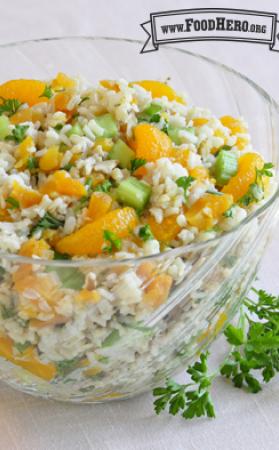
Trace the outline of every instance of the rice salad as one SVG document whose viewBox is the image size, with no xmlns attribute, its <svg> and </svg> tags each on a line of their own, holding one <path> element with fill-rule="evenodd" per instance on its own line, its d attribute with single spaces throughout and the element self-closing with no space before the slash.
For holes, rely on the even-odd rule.
<svg viewBox="0 0 279 450">
<path fill-rule="evenodd" d="M 173 291 L 193 267 L 192 258 L 172 257 L 154 261 L 144 257 L 159 255 L 194 242 L 206 241 L 232 229 L 269 198 L 274 190 L 272 165 L 253 149 L 247 125 L 243 118 L 215 117 L 209 110 L 189 104 L 185 95 L 179 94 L 166 83 L 150 80 L 131 82 L 124 80 L 102 80 L 95 87 L 82 78 L 72 78 L 62 72 L 48 82 L 37 80 L 12 80 L 0 85 L 0 250 L 0 356 L 36 379 L 75 386 L 76 395 L 108 387 L 112 372 L 119 376 L 119 365 L 127 364 L 126 379 L 131 371 L 131 363 L 135 372 L 140 370 L 141 355 L 146 355 L 154 345 L 154 337 L 144 321 L 168 302 Z M 112 261 L 111 270 L 93 263 L 100 260 Z M 182 315 L 174 333 L 181 332 L 186 315 Z M 224 278 L 230 269 L 222 267 L 215 277 Z M 130 348 L 122 337 L 129 332 Z M 34 260 L 28 260 L 16 261 L 16 255 Z M 48 265 L 46 260 L 55 261 L 55 265 Z M 92 259 L 92 266 L 82 262 Z M 67 261 L 78 263 L 67 267 Z M 247 239 L 254 237 L 253 228 Z M 128 262 L 134 260 L 139 262 L 133 265 Z"/>
</svg>

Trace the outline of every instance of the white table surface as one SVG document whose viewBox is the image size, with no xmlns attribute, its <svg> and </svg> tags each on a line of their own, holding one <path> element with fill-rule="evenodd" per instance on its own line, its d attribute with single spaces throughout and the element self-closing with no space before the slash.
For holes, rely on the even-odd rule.
<svg viewBox="0 0 279 450">
<path fill-rule="evenodd" d="M 64 404 L 33 398 L 15 391 L 0 383 L 0 450 L 112 450 L 186 450 L 268 450 L 279 448 L 279 379 L 273 381 L 260 393 L 256 395 L 243 393 L 221 379 L 216 382 L 213 393 L 216 405 L 217 419 L 213 420 L 202 419 L 190 422 L 164 415 L 156 417 L 153 412 L 151 395 L 147 394 L 128 401 L 93 406 Z M 279 13 L 279 0 L 234 0 L 233 5 L 227 0 L 212 1 L 164 0 L 115 0 L 49 0 L 45 3 L 35 0 L 1 0 L 0 29 L 0 43 L 41 37 L 71 35 L 104 35 L 144 39 L 143 33 L 139 26 L 141 22 L 148 20 L 150 12 L 193 7 L 228 7 L 265 10 Z M 187 45 L 189 49 L 210 56 L 227 64 L 246 74 L 266 89 L 278 100 L 279 53 L 270 52 L 267 46 L 231 43 L 192 43 Z M 279 230 L 277 230 L 264 258 L 259 274 L 259 285 L 274 293 L 279 293 L 278 259 L 279 251 Z M 224 351 L 222 342 L 216 342 L 213 349 L 215 362 L 219 361 Z M 182 373 L 177 379 L 184 378 Z"/>
</svg>

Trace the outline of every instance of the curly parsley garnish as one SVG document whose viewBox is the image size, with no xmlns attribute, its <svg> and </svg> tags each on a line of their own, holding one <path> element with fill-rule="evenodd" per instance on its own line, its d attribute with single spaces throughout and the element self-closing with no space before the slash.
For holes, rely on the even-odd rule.
<svg viewBox="0 0 279 450">
<path fill-rule="evenodd" d="M 168 378 L 165 387 L 158 387 L 153 390 L 153 396 L 158 397 L 154 402 L 155 413 L 159 414 L 168 407 L 169 413 L 175 415 L 179 413 L 186 419 L 204 416 L 215 417 L 214 408 L 211 397 L 210 390 L 215 379 L 220 375 L 230 379 L 235 387 L 242 388 L 251 393 L 258 393 L 262 388 L 263 383 L 268 383 L 279 371 L 279 296 L 273 296 L 262 290 L 252 289 L 257 299 L 245 298 L 240 313 L 238 324 L 235 326 L 231 324 L 226 327 L 224 334 L 231 347 L 228 355 L 220 365 L 217 371 L 209 374 L 208 365 L 208 353 L 201 353 L 199 361 L 189 367 L 187 372 L 190 377 L 190 382 L 186 384 L 180 384 Z"/>
</svg>

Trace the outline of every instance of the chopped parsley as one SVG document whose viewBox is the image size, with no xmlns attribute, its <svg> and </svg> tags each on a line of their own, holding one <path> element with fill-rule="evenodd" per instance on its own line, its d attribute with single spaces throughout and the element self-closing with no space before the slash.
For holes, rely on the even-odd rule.
<svg viewBox="0 0 279 450">
<path fill-rule="evenodd" d="M 5 137 L 5 140 L 12 140 L 16 142 L 17 143 L 19 143 L 23 141 L 26 135 L 26 132 L 29 127 L 29 125 L 20 125 L 16 124 L 14 129 L 12 130 L 12 134 Z"/>
<path fill-rule="evenodd" d="M 59 123 L 53 127 L 56 131 L 60 131 L 63 127 L 64 125 L 60 123 Z"/>
<path fill-rule="evenodd" d="M 235 205 L 232 205 L 230 208 L 223 213 L 223 216 L 227 218 L 231 218 L 233 217 L 233 213 L 234 211 Z"/>
<path fill-rule="evenodd" d="M 108 243 L 103 249 L 103 251 L 108 253 L 112 253 L 113 250 L 120 250 L 122 246 L 122 240 L 113 232 L 108 230 L 104 230 L 103 235 L 104 240 Z"/>
<path fill-rule="evenodd" d="M 40 229 L 57 229 L 62 226 L 64 225 L 64 221 L 57 218 L 52 215 L 51 213 L 47 212 L 44 216 L 44 217 L 40 219 L 36 225 L 31 229 L 31 233 L 30 234 L 32 235 L 37 231 Z"/>
<path fill-rule="evenodd" d="M 97 185 L 94 190 L 98 192 L 102 192 L 107 193 L 109 192 L 112 186 L 112 183 L 108 180 L 105 181 L 101 184 Z"/>
<path fill-rule="evenodd" d="M 148 241 L 149 240 L 154 239 L 154 237 L 151 230 L 150 225 L 147 224 L 139 228 L 139 233 L 138 233 L 140 238 L 144 241 Z"/>
<path fill-rule="evenodd" d="M 147 161 L 144 159 L 137 158 L 132 160 L 131 159 L 130 165 L 131 163 L 131 173 L 133 173 L 138 169 L 146 164 Z"/>
<path fill-rule="evenodd" d="M 27 168 L 31 171 L 38 168 L 39 166 L 38 159 L 35 157 L 30 156 L 27 161 Z"/>
<path fill-rule="evenodd" d="M 21 105 L 22 104 L 19 100 L 15 99 L 5 99 L 2 97 L 0 97 L 3 102 L 0 106 L 0 114 L 1 116 L 4 112 L 5 113 L 9 116 L 15 114 Z"/>
<path fill-rule="evenodd" d="M 82 105 L 83 101 L 84 103 L 85 101 L 90 99 L 90 97 L 88 96 L 84 96 L 86 97 L 83 97 L 79 103 L 79 106 Z"/>
<path fill-rule="evenodd" d="M 191 176 L 181 176 L 183 177 L 179 177 L 176 181 L 176 183 L 178 187 L 182 187 L 184 191 L 185 198 L 187 199 L 188 197 L 188 190 L 191 185 L 195 180 L 196 179 Z"/>
<path fill-rule="evenodd" d="M 20 206 L 19 201 L 14 198 L 10 196 L 6 198 L 6 203 L 8 204 L 7 208 L 10 209 L 18 209 Z"/>
<path fill-rule="evenodd" d="M 38 97 L 45 97 L 49 99 L 53 96 L 53 91 L 51 87 L 52 86 L 46 85 L 44 90 L 43 93 Z"/>
<path fill-rule="evenodd" d="M 27 341 L 22 344 L 23 343 L 15 343 L 14 346 L 18 351 L 19 353 L 23 353 L 25 350 L 31 346 L 31 343 L 28 341 Z"/>
</svg>

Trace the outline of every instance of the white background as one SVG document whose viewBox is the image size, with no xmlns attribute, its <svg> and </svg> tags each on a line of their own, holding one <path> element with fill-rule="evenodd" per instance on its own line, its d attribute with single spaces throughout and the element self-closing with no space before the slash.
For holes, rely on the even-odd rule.
<svg viewBox="0 0 279 450">
<path fill-rule="evenodd" d="M 250 395 L 233 388 L 223 380 L 218 380 L 213 391 L 218 418 L 214 420 L 202 419 L 190 422 L 164 415 L 157 418 L 153 413 L 151 395 L 145 395 L 129 401 L 93 406 L 63 404 L 35 399 L 12 390 L 0 383 L 0 450 L 96 450 L 183 450 L 268 450 L 279 448 L 279 376 L 258 395 Z M 279 0 L 237 0 L 233 2 L 224 0 L 183 1 L 149 0 L 101 0 L 54 0 L 44 2 L 36 0 L 0 0 L 0 43 L 33 38 L 69 35 L 102 35 L 144 39 L 144 34 L 138 24 L 148 20 L 150 12 L 199 7 L 228 7 L 264 10 L 279 13 Z M 229 65 L 245 74 L 263 87 L 279 102 L 278 76 L 279 72 L 279 53 L 271 52 L 266 45 L 230 43 L 204 43 L 179 44 Z M 274 293 L 279 293 L 278 259 L 279 251 L 279 232 L 277 231 L 263 261 L 259 276 L 259 285 Z M 220 341 L 214 344 L 214 361 L 218 361 L 224 352 L 224 346 Z M 183 374 L 177 378 L 183 380 Z"/>
</svg>

